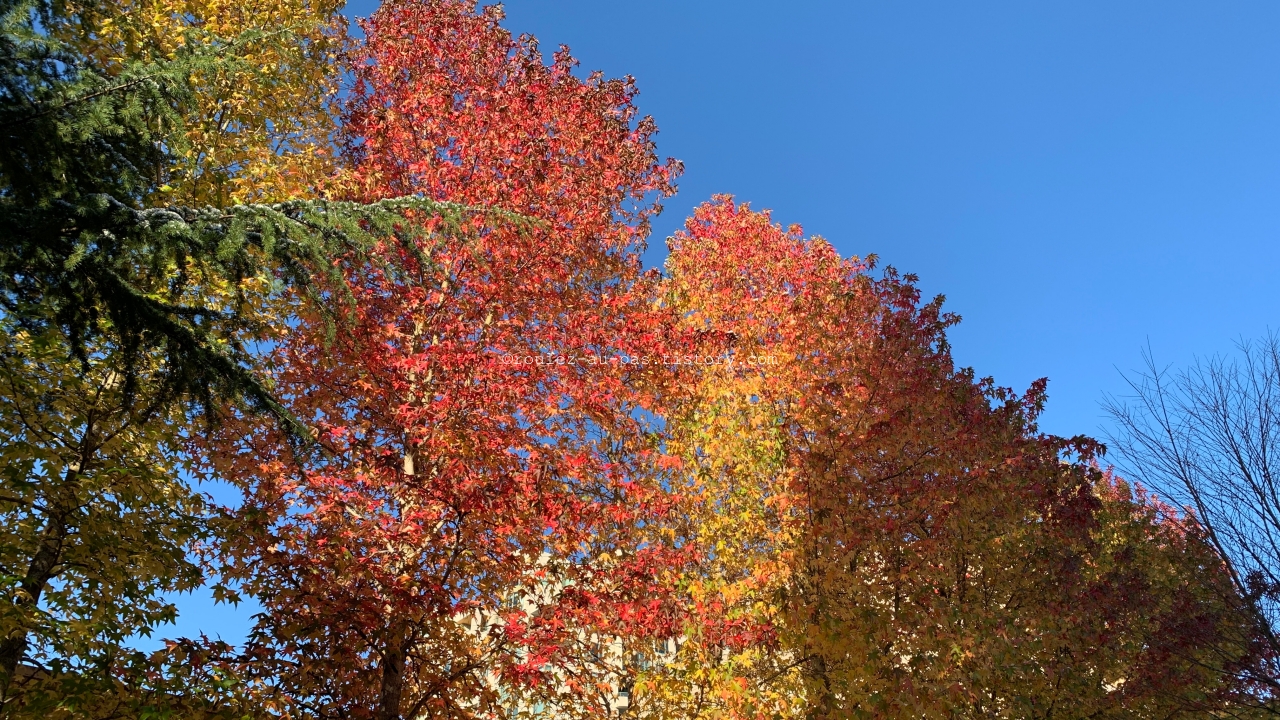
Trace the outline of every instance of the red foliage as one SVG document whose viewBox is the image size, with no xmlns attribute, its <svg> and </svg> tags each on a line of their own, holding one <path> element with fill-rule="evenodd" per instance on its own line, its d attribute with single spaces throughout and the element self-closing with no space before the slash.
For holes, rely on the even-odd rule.
<svg viewBox="0 0 1280 720">
<path fill-rule="evenodd" d="M 648 304 L 651 281 L 640 274 L 639 251 L 657 200 L 671 193 L 679 164 L 654 157 L 651 119 L 637 119 L 631 80 L 578 79 L 565 49 L 547 67 L 530 37 L 514 39 L 498 25 L 499 11 L 466 1 L 388 2 L 364 26 L 367 38 L 347 121 L 352 193 L 365 200 L 412 194 L 522 213 L 534 226 L 481 214 L 466 232 L 442 235 L 413 252 L 388 243 L 373 264 L 341 259 L 356 306 L 331 344 L 321 323 L 305 319 L 275 352 L 276 380 L 292 411 L 320 428 L 329 454 L 320 460 L 292 457 L 272 435 L 240 436 L 240 454 L 222 453 L 228 471 L 253 483 L 242 517 L 252 530 L 234 543 L 237 576 L 266 605 L 257 649 L 286 704 L 340 717 L 418 717 L 425 708 L 444 716 L 468 703 L 495 703 L 494 674 L 508 688 L 539 685 L 591 643 L 583 630 L 669 635 L 673 630 L 658 578 L 681 554 L 638 539 L 638 526 L 665 512 L 671 501 L 654 471 L 641 403 L 652 368 L 629 360 L 658 356 L 667 334 Z M 455 621 L 477 618 L 470 630 Z"/>
<path fill-rule="evenodd" d="M 831 247 L 722 198 L 701 207 L 675 242 L 666 282 L 641 272 L 639 253 L 659 200 L 670 194 L 680 165 L 655 157 L 652 120 L 638 117 L 631 80 L 581 79 L 564 48 L 546 65 L 533 40 L 501 29 L 500 11 L 463 0 L 392 0 L 363 25 L 367 37 L 347 111 L 345 193 L 365 201 L 410 194 L 518 213 L 524 220 L 477 211 L 459 232 L 428 219 L 442 233 L 411 248 L 389 243 L 368 258 L 336 258 L 355 303 L 333 340 L 305 310 L 273 352 L 274 380 L 292 412 L 320 430 L 325 455 L 296 454 L 281 438 L 250 423 L 224 429 L 215 450 L 216 469 L 248 487 L 229 570 L 266 608 L 250 648 L 281 712 L 349 718 L 482 716 L 524 690 L 592 687 L 598 633 L 655 639 L 678 636 L 682 619 L 702 624 L 710 661 L 757 644 L 775 650 L 786 666 L 766 679 L 797 671 L 817 716 L 866 711 L 866 697 L 909 716 L 1000 706 L 1032 716 L 1070 692 L 1078 705 L 1105 710 L 1152 700 L 1119 680 L 1162 688 L 1198 678 L 1181 645 L 1152 642 L 1153 628 L 1178 626 L 1186 637 L 1214 638 L 1219 609 L 1197 596 L 1170 592 L 1198 559 L 1171 526 L 1124 520 L 1124 503 L 1097 494 L 1096 443 L 1041 436 L 1035 426 L 1045 385 L 1018 396 L 953 365 L 944 332 L 956 319 L 921 298 L 912 278 L 839 257 Z M 671 592 L 694 552 L 669 514 L 681 507 L 671 478 L 695 469 L 702 441 L 761 482 L 759 522 L 725 532 L 765 547 L 761 567 L 733 567 L 681 618 Z M 752 419 L 712 438 L 693 409 L 742 391 Z M 653 412 L 685 413 L 693 450 L 682 460 L 663 456 Z M 747 360 L 736 369 L 671 373 L 656 365 L 675 350 Z M 784 459 L 771 466 L 733 435 L 774 427 Z M 1146 558 L 1097 540 L 1109 512 L 1112 533 L 1162 562 L 1163 577 L 1142 572 Z M 776 605 L 755 615 L 734 606 L 766 597 Z M 751 356 L 779 356 L 779 367 L 755 368 Z M 584 691 L 577 702 L 605 714 Z"/>
<path fill-rule="evenodd" d="M 418 194 L 437 199 L 491 206 L 524 213 L 548 223 L 551 231 L 540 235 L 540 255 L 562 261 L 630 247 L 645 237 L 648 219 L 661 208 L 651 200 L 672 194 L 681 164 L 670 159 L 661 164 L 654 155 L 655 124 L 650 117 L 639 117 L 633 102 L 637 91 L 631 78 L 606 79 L 598 71 L 582 81 L 573 73 L 577 63 L 562 46 L 547 66 L 532 36 L 513 37 L 499 25 L 501 10 L 496 6 L 479 9 L 468 0 L 428 0 L 385 3 L 363 26 L 367 39 L 346 126 L 351 154 L 358 160 L 353 180 L 366 197 Z"/>
</svg>

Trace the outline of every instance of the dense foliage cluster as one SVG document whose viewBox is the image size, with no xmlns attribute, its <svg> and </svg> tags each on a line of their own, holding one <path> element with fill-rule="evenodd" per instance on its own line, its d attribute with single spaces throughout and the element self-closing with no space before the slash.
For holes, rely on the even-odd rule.
<svg viewBox="0 0 1280 720">
<path fill-rule="evenodd" d="M 914 278 L 850 257 L 725 196 L 704 203 L 670 241 L 665 273 L 642 269 L 649 222 L 674 191 L 681 164 L 657 157 L 654 121 L 639 114 L 633 82 L 581 74 L 565 48 L 546 60 L 532 37 L 510 35 L 498 9 L 466 0 L 386 0 L 351 41 L 334 2 L 135 0 L 120 4 L 1 0 L 0 177 L 0 712 L 4 717 L 551 718 L 1129 718 L 1256 716 L 1272 712 L 1268 627 L 1200 522 L 1103 469 L 1096 441 L 1041 434 L 1044 381 L 1019 394 L 953 365 L 945 332 L 958 320 L 919 295 Z M 149 656 L 131 649 L 133 638 L 161 630 L 176 614 L 165 594 L 208 585 L 224 600 L 252 597 L 263 609 L 244 646 L 184 638 Z M 200 478 L 232 484 L 242 500 L 224 508 L 197 490 Z"/>
</svg>

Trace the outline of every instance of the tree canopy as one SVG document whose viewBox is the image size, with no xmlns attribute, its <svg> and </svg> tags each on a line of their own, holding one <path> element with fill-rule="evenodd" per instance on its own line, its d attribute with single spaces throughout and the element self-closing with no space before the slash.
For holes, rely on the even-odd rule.
<svg viewBox="0 0 1280 720">
<path fill-rule="evenodd" d="M 827 243 L 724 195 L 703 204 L 670 240 L 663 270 L 643 269 L 650 222 L 674 190 L 682 165 L 657 154 L 655 121 L 639 112 L 634 81 L 580 73 L 567 48 L 545 57 L 532 37 L 505 30 L 501 10 L 466 0 L 386 0 L 351 39 L 335 3 L 136 0 L 118 4 L 0 0 L 0 528 L 0 713 L 7 717 L 540 718 L 1086 718 L 1255 717 L 1275 711 L 1269 591 L 1243 577 L 1221 541 L 1221 508 L 1175 509 L 1107 468 L 1099 442 L 1041 433 L 1045 380 L 1017 393 L 954 363 L 946 333 L 960 320 L 876 258 L 843 258 Z M 243 645 L 184 637 L 147 656 L 131 646 L 176 617 L 167 595 L 208 586 L 225 602 L 251 597 L 263 608 Z M 241 501 L 222 506 L 200 491 L 203 479 L 232 484 Z"/>
</svg>

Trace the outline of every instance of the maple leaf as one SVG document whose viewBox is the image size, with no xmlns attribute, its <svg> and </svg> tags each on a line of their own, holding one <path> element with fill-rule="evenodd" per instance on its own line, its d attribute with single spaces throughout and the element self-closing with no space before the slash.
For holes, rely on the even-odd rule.
<svg viewBox="0 0 1280 720">
<path fill-rule="evenodd" d="M 516 357 L 660 356 L 663 316 L 650 308 L 654 279 L 640 274 L 639 253 L 658 199 L 671 193 L 679 164 L 655 157 L 652 120 L 637 115 L 632 81 L 574 76 L 572 57 L 561 51 L 546 65 L 531 38 L 514 38 L 499 25 L 499 10 L 456 0 L 388 1 L 365 24 L 354 89 L 344 112 L 347 168 L 338 185 L 355 200 L 370 201 L 403 193 L 518 212 L 525 221 L 494 217 L 445 229 L 415 247 L 386 245 L 374 259 L 338 258 L 356 308 L 331 338 L 317 318 L 303 314 L 272 351 L 273 382 L 296 415 L 346 430 L 322 458 L 299 453 L 253 421 L 221 427 L 211 453 L 216 471 L 249 489 L 240 516 L 243 532 L 227 544 L 230 575 L 265 606 L 250 652 L 282 701 L 302 708 L 319 694 L 352 717 L 415 717 L 431 703 L 495 713 L 499 702 L 571 702 L 584 713 L 602 712 L 600 697 L 558 698 L 555 678 L 588 672 L 617 687 L 620 669 L 594 659 L 588 637 L 644 638 L 668 622 L 649 602 L 660 595 L 652 570 L 681 557 L 661 544 L 639 554 L 650 538 L 645 528 L 664 505 L 639 506 L 631 497 L 665 494 L 660 474 L 646 459 L 658 441 L 636 409 L 664 373 L 641 365 L 494 362 L 494 348 Z M 536 606 L 536 613 L 510 609 L 513 597 Z M 358 515 L 338 509 L 336 499 L 364 508 Z"/>
</svg>

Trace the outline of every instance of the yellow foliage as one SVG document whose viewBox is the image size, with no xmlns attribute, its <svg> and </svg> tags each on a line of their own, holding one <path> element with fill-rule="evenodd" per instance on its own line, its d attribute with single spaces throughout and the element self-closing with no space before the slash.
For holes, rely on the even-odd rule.
<svg viewBox="0 0 1280 720">
<path fill-rule="evenodd" d="M 172 59 L 187 42 L 203 43 L 212 37 L 235 42 L 236 68 L 195 77 L 196 101 L 186 114 L 186 147 L 177 149 L 176 166 L 157 169 L 157 179 L 168 184 L 163 203 L 201 206 L 314 197 L 334 170 L 333 140 L 336 127 L 336 94 L 340 84 L 340 60 L 347 46 L 346 23 L 339 12 L 343 0 L 123 0 L 107 3 L 73 0 L 66 8 L 69 21 L 54 31 L 110 71 L 119 71 L 127 62 Z"/>
</svg>

